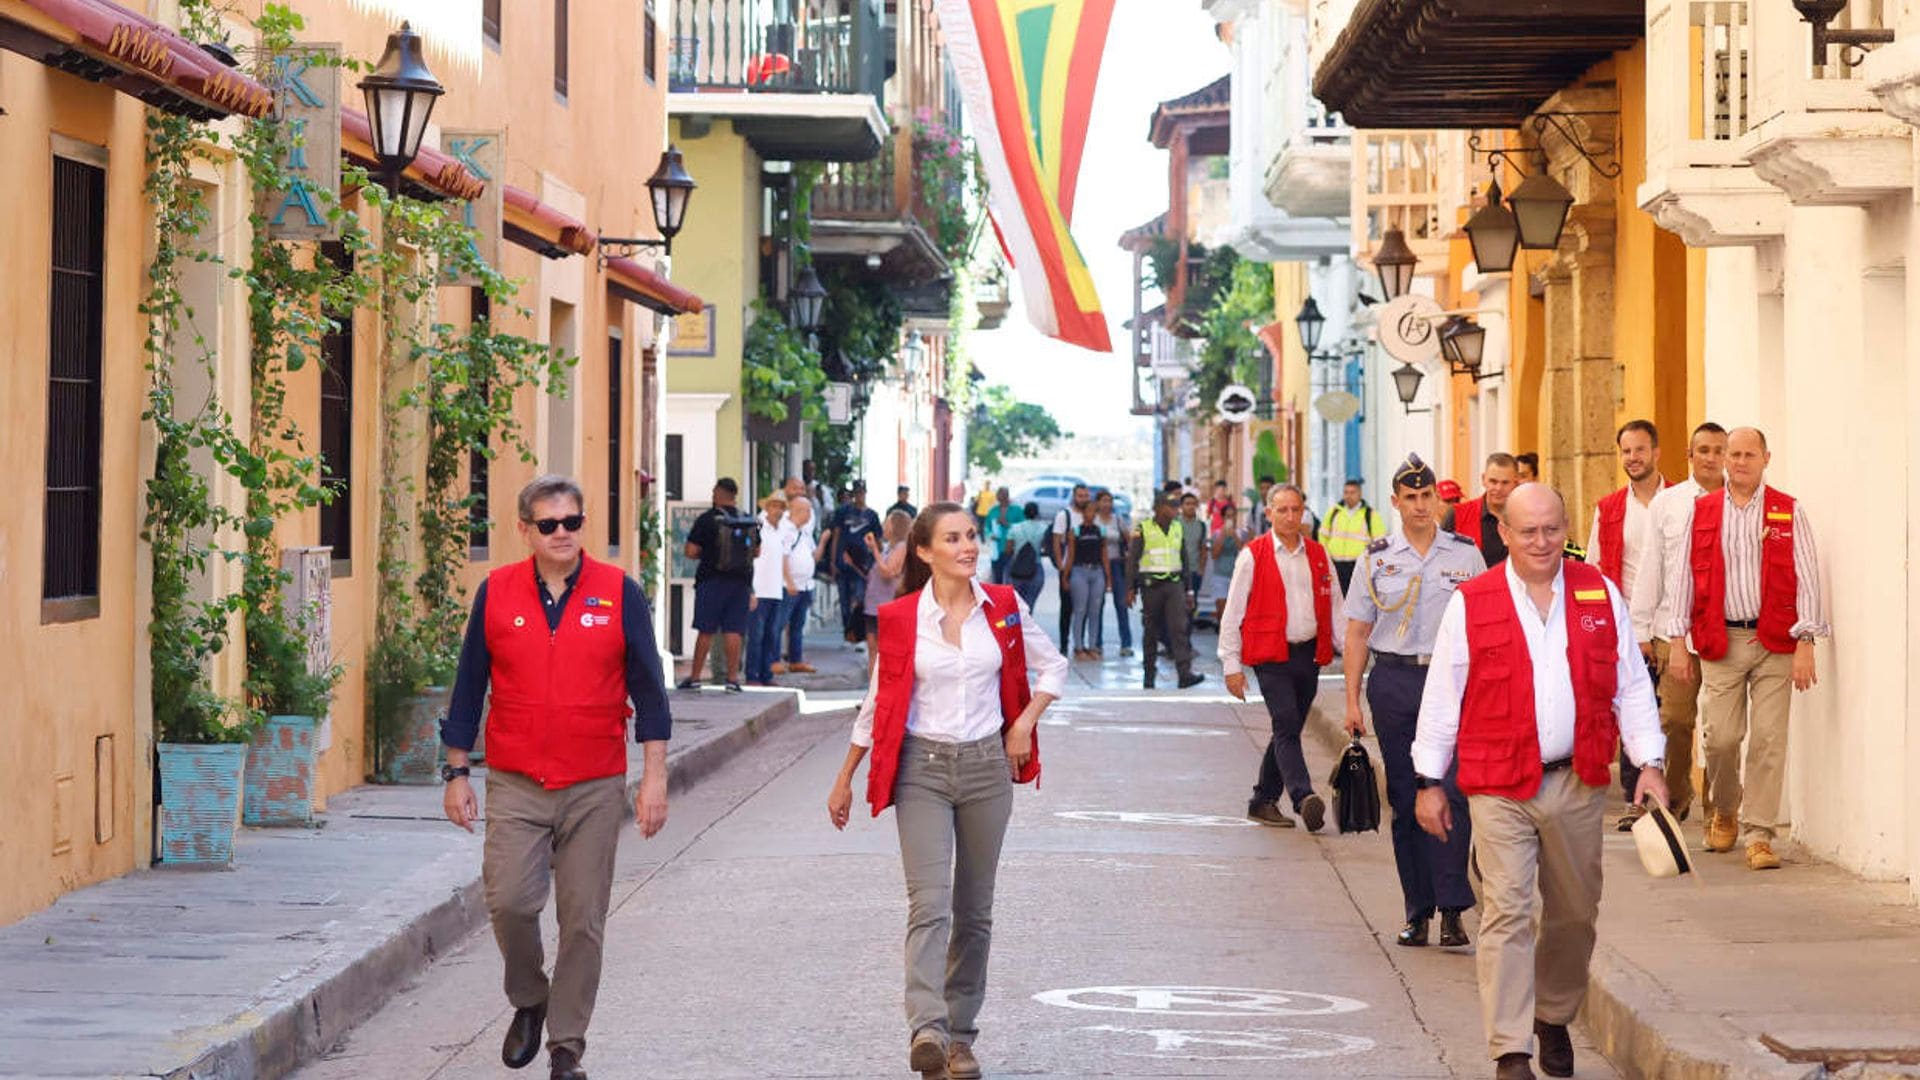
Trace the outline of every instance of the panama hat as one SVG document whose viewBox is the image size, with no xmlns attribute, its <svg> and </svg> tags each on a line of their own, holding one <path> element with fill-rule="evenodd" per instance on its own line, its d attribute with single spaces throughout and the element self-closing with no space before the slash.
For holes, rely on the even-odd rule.
<svg viewBox="0 0 1920 1080">
<path fill-rule="evenodd" d="M 1677 877 L 1694 871 L 1678 821 L 1666 807 L 1653 799 L 1647 799 L 1645 812 L 1633 825 L 1631 830 L 1641 863 L 1650 876 L 1657 878 Z"/>
</svg>

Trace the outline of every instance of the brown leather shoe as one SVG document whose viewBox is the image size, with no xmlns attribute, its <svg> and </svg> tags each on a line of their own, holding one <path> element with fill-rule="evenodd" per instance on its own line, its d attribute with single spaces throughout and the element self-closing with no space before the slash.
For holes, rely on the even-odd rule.
<svg viewBox="0 0 1920 1080">
<path fill-rule="evenodd" d="M 1738 832 L 1738 820 L 1734 815 L 1715 810 L 1710 817 L 1705 830 L 1705 839 L 1707 850 L 1715 852 L 1728 852 L 1733 848 L 1737 840 Z"/>
<path fill-rule="evenodd" d="M 950 1080 L 979 1080 L 983 1076 L 983 1072 L 968 1043 L 962 1042 L 953 1042 L 949 1049 L 947 1065 L 947 1074 Z"/>
<path fill-rule="evenodd" d="M 1551 1024 L 1535 1019 L 1534 1028 L 1541 1071 L 1552 1077 L 1565 1078 L 1574 1076 L 1574 1053 L 1569 1031 L 1565 1025 Z"/>
<path fill-rule="evenodd" d="M 769 671 L 775 675 L 787 674 L 790 670 L 788 665 L 783 662 L 776 662 L 769 665 Z"/>
<path fill-rule="evenodd" d="M 1523 1053 L 1510 1053 L 1499 1056 L 1496 1063 L 1495 1080 L 1538 1080 L 1532 1069 L 1530 1055 Z"/>
<path fill-rule="evenodd" d="M 1768 840 L 1755 840 L 1746 845 L 1746 860 L 1750 870 L 1768 870 L 1781 868 L 1782 862 L 1773 851 Z"/>
<path fill-rule="evenodd" d="M 788 673 L 797 674 L 808 674 L 815 673 L 817 669 L 813 665 L 803 662 L 794 662 L 787 665 L 787 669 Z"/>
<path fill-rule="evenodd" d="M 943 1077 L 946 1072 L 948 1057 L 948 1045 L 946 1037 L 936 1028 L 926 1027 L 915 1034 L 910 1045 L 910 1067 L 926 1076 Z"/>
</svg>

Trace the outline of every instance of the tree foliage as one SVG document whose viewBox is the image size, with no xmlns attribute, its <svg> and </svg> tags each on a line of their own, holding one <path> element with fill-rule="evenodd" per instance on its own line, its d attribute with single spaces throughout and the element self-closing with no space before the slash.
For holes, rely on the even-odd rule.
<svg viewBox="0 0 1920 1080">
<path fill-rule="evenodd" d="M 1037 455 L 1068 435 L 1043 406 L 1018 400 L 1007 386 L 997 384 L 984 387 L 968 428 L 968 462 L 992 474 L 1003 467 L 1005 458 Z"/>
</svg>

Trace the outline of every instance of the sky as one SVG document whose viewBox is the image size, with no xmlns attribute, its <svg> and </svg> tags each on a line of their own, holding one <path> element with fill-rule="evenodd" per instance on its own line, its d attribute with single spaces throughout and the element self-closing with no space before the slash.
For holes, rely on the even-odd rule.
<svg viewBox="0 0 1920 1080">
<path fill-rule="evenodd" d="M 989 382 L 1007 384 L 1019 399 L 1045 405 L 1068 432 L 1092 435 L 1137 434 L 1144 443 L 1151 430 L 1151 418 L 1130 416 L 1132 400 L 1125 353 L 1128 337 L 1123 325 L 1131 316 L 1132 256 L 1116 245 L 1122 233 L 1164 212 L 1168 205 L 1167 154 L 1146 141 L 1152 111 L 1159 102 L 1199 89 L 1229 71 L 1230 55 L 1198 0 L 1118 0 L 1098 82 L 1080 177 L 1072 231 L 1094 277 L 1117 353 L 1098 354 L 1044 337 L 1030 326 L 1016 286 L 1013 307 L 1001 329 L 976 333 L 968 341 L 971 358 Z"/>
</svg>

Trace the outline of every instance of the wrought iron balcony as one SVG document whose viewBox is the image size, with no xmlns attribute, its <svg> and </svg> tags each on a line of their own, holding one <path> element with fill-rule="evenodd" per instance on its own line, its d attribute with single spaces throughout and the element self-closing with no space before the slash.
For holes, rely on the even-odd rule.
<svg viewBox="0 0 1920 1080">
<path fill-rule="evenodd" d="M 882 17 L 882 0 L 680 0 L 675 7 L 670 89 L 675 92 L 738 91 L 761 92 L 882 95 L 892 49 L 891 34 Z"/>
</svg>

